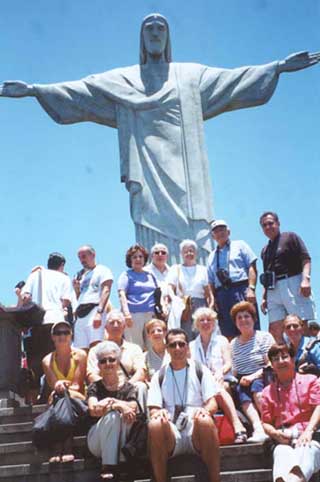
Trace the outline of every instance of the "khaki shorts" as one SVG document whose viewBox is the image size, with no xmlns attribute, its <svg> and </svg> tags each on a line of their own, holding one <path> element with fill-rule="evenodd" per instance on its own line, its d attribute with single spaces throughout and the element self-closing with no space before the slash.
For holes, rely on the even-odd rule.
<svg viewBox="0 0 320 482">
<path fill-rule="evenodd" d="M 187 425 L 184 430 L 180 431 L 177 429 L 176 425 L 171 422 L 170 421 L 170 425 L 175 437 L 175 447 L 171 457 L 175 457 L 182 454 L 197 454 L 197 452 L 193 445 L 192 441 L 192 437 L 194 424 L 193 419 L 189 419 Z"/>
<path fill-rule="evenodd" d="M 299 316 L 303 320 L 312 320 L 316 318 L 315 306 L 312 297 L 305 297 L 300 294 L 300 286 L 302 278 L 301 274 L 276 281 L 275 288 L 267 291 L 267 302 L 269 322 L 270 324 L 276 321 L 282 320 L 289 314 L 294 314 Z"/>
</svg>

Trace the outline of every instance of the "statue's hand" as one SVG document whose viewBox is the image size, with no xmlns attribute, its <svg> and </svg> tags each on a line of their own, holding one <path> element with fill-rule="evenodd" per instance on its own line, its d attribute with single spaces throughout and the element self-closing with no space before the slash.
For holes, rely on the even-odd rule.
<svg viewBox="0 0 320 482">
<path fill-rule="evenodd" d="M 279 73 L 284 72 L 291 72 L 307 68 L 314 65 L 320 61 L 320 52 L 312 53 L 306 51 L 295 53 L 285 58 L 284 60 L 280 61 L 278 67 Z"/>
<path fill-rule="evenodd" d="M 0 85 L 0 96 L 9 97 L 23 97 L 27 96 L 32 95 L 32 86 L 30 86 L 26 83 L 21 81 L 7 81 Z"/>
</svg>

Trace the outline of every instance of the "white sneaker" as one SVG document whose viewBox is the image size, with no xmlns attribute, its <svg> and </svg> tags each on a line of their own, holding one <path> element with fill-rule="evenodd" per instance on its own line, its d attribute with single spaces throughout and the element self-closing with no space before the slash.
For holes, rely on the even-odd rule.
<svg viewBox="0 0 320 482">
<path fill-rule="evenodd" d="M 269 439 L 269 436 L 265 433 L 263 429 L 255 429 L 252 435 L 247 441 L 253 443 L 262 443 Z"/>
</svg>

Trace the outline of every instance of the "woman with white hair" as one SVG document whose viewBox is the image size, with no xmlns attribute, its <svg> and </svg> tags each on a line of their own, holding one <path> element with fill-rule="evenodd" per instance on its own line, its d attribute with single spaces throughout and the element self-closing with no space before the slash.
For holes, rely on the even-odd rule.
<svg viewBox="0 0 320 482">
<path fill-rule="evenodd" d="M 87 440 L 89 449 L 94 456 L 102 458 L 102 463 L 101 478 L 106 479 L 113 480 L 117 479 L 119 449 L 125 445 L 130 429 L 136 417 L 137 407 L 136 389 L 128 382 L 121 383 L 119 379 L 118 372 L 121 351 L 118 345 L 110 340 L 100 343 L 96 353 L 100 371 L 101 379 L 91 384 L 87 389 L 89 412 L 91 416 L 96 418 L 97 422 L 89 431 Z"/>
<path fill-rule="evenodd" d="M 180 310 L 180 319 L 178 319 L 179 326 L 185 330 L 189 335 L 190 339 L 194 339 L 195 334 L 192 330 L 192 315 L 197 308 L 204 306 L 213 307 L 214 301 L 210 286 L 209 285 L 206 267 L 201 265 L 197 264 L 197 254 L 198 248 L 196 243 L 192 240 L 187 239 L 180 242 L 180 252 L 182 259 L 182 263 L 172 266 L 169 271 L 167 279 L 169 287 L 169 296 L 172 300 L 172 317 L 179 318 L 179 310 L 175 310 L 175 297 L 177 296 L 182 299 L 186 309 L 182 306 Z M 170 325 L 170 317 L 169 319 L 169 327 Z"/>
<path fill-rule="evenodd" d="M 212 373 L 215 380 L 220 386 L 220 390 L 216 397 L 217 402 L 219 406 L 227 416 L 233 426 L 235 434 L 235 438 L 234 443 L 240 444 L 247 442 L 247 432 L 240 420 L 238 415 L 232 398 L 228 390 L 230 390 L 230 383 L 238 380 L 232 374 L 231 370 L 232 366 L 231 349 L 228 339 L 220 334 L 217 325 L 217 313 L 210 308 L 206 307 L 199 307 L 193 315 L 194 327 L 199 333 L 196 339 L 190 343 L 190 348 L 191 358 L 200 362 L 208 367 Z"/>
</svg>

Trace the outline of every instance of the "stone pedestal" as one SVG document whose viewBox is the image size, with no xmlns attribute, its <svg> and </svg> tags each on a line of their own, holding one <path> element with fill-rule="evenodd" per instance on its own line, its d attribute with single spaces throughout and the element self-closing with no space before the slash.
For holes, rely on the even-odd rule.
<svg viewBox="0 0 320 482">
<path fill-rule="evenodd" d="M 21 356 L 21 332 L 20 327 L 16 324 L 14 314 L 0 312 L 0 407 L 12 406 L 15 403 L 17 387 L 19 376 Z"/>
</svg>

